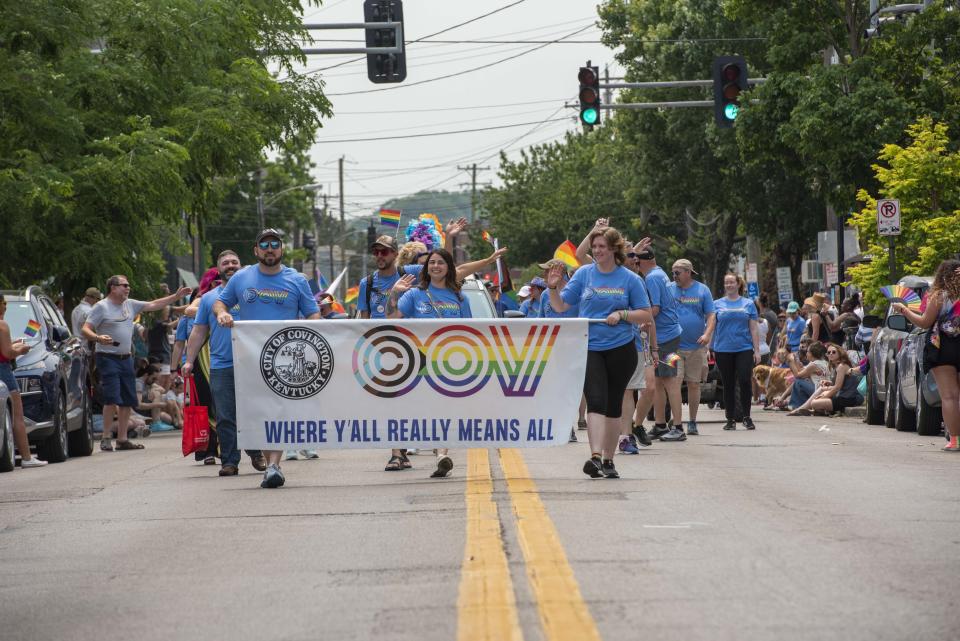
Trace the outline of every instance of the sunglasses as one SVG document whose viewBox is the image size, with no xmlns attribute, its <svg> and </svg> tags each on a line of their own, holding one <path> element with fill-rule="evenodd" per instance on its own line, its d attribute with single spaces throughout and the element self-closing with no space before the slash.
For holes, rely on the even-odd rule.
<svg viewBox="0 0 960 641">
<path fill-rule="evenodd" d="M 630 252 L 625 255 L 629 258 L 633 258 L 634 259 L 638 257 L 638 254 L 634 252 Z"/>
<path fill-rule="evenodd" d="M 382 256 L 386 256 L 390 254 L 391 250 L 384 248 L 379 247 L 373 249 L 372 252 L 373 256 L 377 257 Z"/>
<path fill-rule="evenodd" d="M 259 241 L 258 246 L 261 250 L 274 249 L 278 249 L 282 246 L 282 241 L 278 240 L 272 240 L 268 241 Z"/>
<path fill-rule="evenodd" d="M 828 356 L 830 354 L 838 354 L 840 353 L 836 350 L 828 350 L 827 352 Z"/>
<path fill-rule="evenodd" d="M 130 288 L 130 284 L 128 283 L 116 283 L 115 286 L 127 288 Z"/>
<path fill-rule="evenodd" d="M 431 253 L 429 252 L 419 252 L 415 257 L 415 262 L 419 261 L 420 259 L 425 257 L 429 255 Z"/>
</svg>

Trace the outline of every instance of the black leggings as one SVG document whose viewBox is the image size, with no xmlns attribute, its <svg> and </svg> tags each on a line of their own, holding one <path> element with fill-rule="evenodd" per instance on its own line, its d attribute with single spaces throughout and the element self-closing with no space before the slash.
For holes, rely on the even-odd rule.
<svg viewBox="0 0 960 641">
<path fill-rule="evenodd" d="M 587 403 L 587 412 L 601 414 L 609 418 L 621 418 L 623 396 L 627 386 L 637 366 L 638 356 L 634 342 L 631 341 L 625 345 L 602 351 L 588 351 L 584 393 Z"/>
<path fill-rule="evenodd" d="M 739 387 L 739 398 L 740 408 L 743 417 L 749 417 L 752 394 L 751 380 L 754 363 L 752 350 L 737 352 L 715 352 L 716 364 L 720 372 L 722 382 L 725 412 L 727 420 L 735 420 L 737 411 L 737 405 L 736 388 Z"/>
</svg>

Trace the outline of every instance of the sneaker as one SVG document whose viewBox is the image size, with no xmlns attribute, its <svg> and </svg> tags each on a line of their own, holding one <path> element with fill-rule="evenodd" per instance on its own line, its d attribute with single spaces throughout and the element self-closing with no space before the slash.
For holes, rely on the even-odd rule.
<svg viewBox="0 0 960 641">
<path fill-rule="evenodd" d="M 161 421 L 153 421 L 149 427 L 145 429 L 145 436 L 148 429 L 150 433 L 151 432 L 158 432 L 156 433 L 174 431 L 175 427 L 171 424 Z"/>
<path fill-rule="evenodd" d="M 238 466 L 230 464 L 224 464 L 218 473 L 220 477 L 234 476 L 238 475 Z"/>
<path fill-rule="evenodd" d="M 620 478 L 612 460 L 608 459 L 602 461 L 601 466 L 601 470 L 604 477 L 613 479 Z"/>
<path fill-rule="evenodd" d="M 942 451 L 949 452 L 960 452 L 960 438 L 956 437 L 949 437 L 946 445 L 942 449 Z"/>
<path fill-rule="evenodd" d="M 649 431 L 649 438 L 653 440 L 660 439 L 662 435 L 667 434 L 670 430 L 666 424 L 655 424 L 653 428 Z"/>
<path fill-rule="evenodd" d="M 675 427 L 666 433 L 661 436 L 660 441 L 675 442 L 685 441 L 687 437 L 682 428 Z"/>
<path fill-rule="evenodd" d="M 289 450 L 285 452 L 284 459 L 288 461 L 295 460 L 299 460 L 299 456 L 297 451 L 293 450 Z"/>
<path fill-rule="evenodd" d="M 577 426 L 579 430 L 586 430 L 587 428 L 587 424 L 586 420 L 578 420 L 577 422 Z"/>
<path fill-rule="evenodd" d="M 748 416 L 749 417 L 744 417 L 743 422 L 744 427 L 748 430 L 752 430 L 756 429 L 756 427 L 752 420 L 752 418 Z"/>
<path fill-rule="evenodd" d="M 34 456 L 28 460 L 21 460 L 21 466 L 23 469 L 35 467 L 42 467 L 48 465 L 48 462 L 41 460 Z"/>
<path fill-rule="evenodd" d="M 642 446 L 647 447 L 652 445 L 652 441 L 646 431 L 643 425 L 638 426 L 634 426 L 632 430 L 633 435 L 636 437 L 638 444 Z"/>
<path fill-rule="evenodd" d="M 686 433 L 691 436 L 695 436 L 699 435 L 697 424 L 695 420 L 688 420 L 687 425 Z"/>
<path fill-rule="evenodd" d="M 619 446 L 620 453 L 630 455 L 639 454 L 639 450 L 636 439 L 632 434 L 620 437 Z"/>
<path fill-rule="evenodd" d="M 569 443 L 574 443 L 578 442 L 578 438 L 576 434 L 576 430 L 572 428 L 570 436 L 568 440 Z"/>
<path fill-rule="evenodd" d="M 216 461 L 214 456 L 206 456 L 203 460 L 203 464 L 206 465 L 215 465 Z"/>
<path fill-rule="evenodd" d="M 285 479 L 278 465 L 276 464 L 269 465 L 264 473 L 264 477 L 261 483 L 261 488 L 279 488 L 284 484 Z"/>
<path fill-rule="evenodd" d="M 453 468 L 453 461 L 448 455 L 439 455 L 437 461 L 437 469 L 431 474 L 431 478 L 445 478 Z"/>
<path fill-rule="evenodd" d="M 593 478 L 601 478 L 603 475 L 601 458 L 597 457 L 592 457 L 583 465 L 583 472 Z"/>
<path fill-rule="evenodd" d="M 267 464 L 266 459 L 262 454 L 255 457 L 251 458 L 251 463 L 255 470 L 262 472 L 266 470 Z"/>
<path fill-rule="evenodd" d="M 734 420 L 730 419 L 731 420 L 727 420 L 723 428 L 723 430 L 732 431 L 732 430 L 736 430 L 736 423 Z"/>
<path fill-rule="evenodd" d="M 316 450 L 304 449 L 306 450 L 299 450 L 300 456 L 308 460 L 315 459 L 319 459 L 319 455 Z"/>
<path fill-rule="evenodd" d="M 110 452 L 114 451 L 111 439 L 102 439 L 100 442 L 100 450 L 106 452 Z"/>
<path fill-rule="evenodd" d="M 419 451 L 417 448 L 408 448 L 404 451 L 407 456 L 412 455 L 418 455 Z"/>
</svg>

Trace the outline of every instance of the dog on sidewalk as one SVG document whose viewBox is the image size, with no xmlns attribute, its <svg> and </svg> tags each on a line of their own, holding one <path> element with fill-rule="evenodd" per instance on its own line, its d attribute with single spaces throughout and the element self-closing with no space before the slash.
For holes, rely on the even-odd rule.
<svg viewBox="0 0 960 641">
<path fill-rule="evenodd" d="M 752 375 L 757 385 L 763 392 L 768 403 L 773 401 L 785 393 L 793 380 L 793 376 L 790 369 L 781 368 L 764 365 L 756 365 L 753 370 Z"/>
</svg>

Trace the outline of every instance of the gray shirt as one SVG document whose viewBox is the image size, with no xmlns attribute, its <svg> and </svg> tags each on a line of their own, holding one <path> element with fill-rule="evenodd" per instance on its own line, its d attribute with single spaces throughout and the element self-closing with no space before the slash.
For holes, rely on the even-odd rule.
<svg viewBox="0 0 960 641">
<path fill-rule="evenodd" d="M 132 353 L 132 343 L 134 327 L 134 319 L 147 303 L 138 300 L 128 299 L 121 305 L 116 305 L 108 299 L 104 298 L 93 306 L 86 319 L 97 334 L 106 334 L 111 336 L 118 345 L 105 345 L 100 343 L 96 343 L 96 351 L 101 353 L 120 354 L 126 355 Z"/>
<path fill-rule="evenodd" d="M 83 299 L 73 310 L 71 314 L 71 328 L 74 335 L 82 337 L 81 331 L 84 323 L 92 308 L 90 304 Z"/>
</svg>

